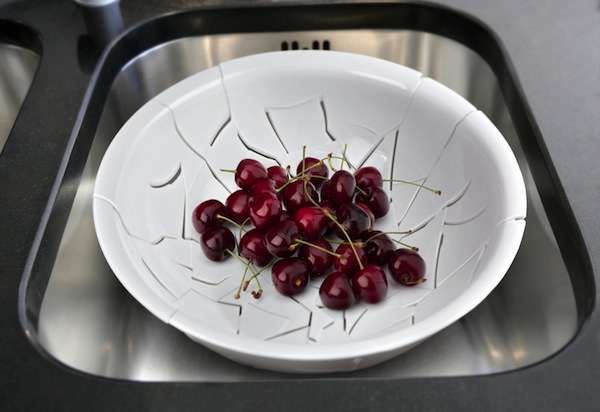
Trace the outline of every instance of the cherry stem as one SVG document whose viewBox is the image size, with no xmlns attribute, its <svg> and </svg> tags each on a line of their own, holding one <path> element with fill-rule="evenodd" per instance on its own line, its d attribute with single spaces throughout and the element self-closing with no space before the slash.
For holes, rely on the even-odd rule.
<svg viewBox="0 0 600 412">
<path fill-rule="evenodd" d="M 356 186 L 356 190 L 358 191 L 365 196 L 368 196 L 368 194 L 362 189 L 358 186 Z"/>
<path fill-rule="evenodd" d="M 275 263 L 276 259 L 273 259 L 272 261 L 260 270 L 255 274 L 254 274 L 248 279 L 247 283 L 249 284 L 252 280 L 256 278 L 260 275 L 267 269 L 271 267 Z"/>
<path fill-rule="evenodd" d="M 399 179 L 383 179 L 383 181 L 386 181 L 396 183 L 400 183 L 407 184 L 415 186 L 420 187 L 431 192 L 435 194 L 440 195 L 442 194 L 441 190 L 432 188 L 424 185 L 424 182 L 422 183 L 413 182 Z"/>
<path fill-rule="evenodd" d="M 231 173 L 236 173 L 236 170 L 230 169 L 218 169 L 222 172 Z"/>
<path fill-rule="evenodd" d="M 241 296 L 242 286 L 243 284 L 244 286 L 244 280 L 248 271 L 249 267 L 249 263 L 245 266 L 245 270 L 241 279 L 238 289 L 234 295 L 235 300 L 240 299 Z"/>
<path fill-rule="evenodd" d="M 306 169 L 305 163 L 306 155 L 306 145 L 303 145 L 302 150 L 302 173 L 301 171 L 302 176 L 304 176 Z"/>
<path fill-rule="evenodd" d="M 394 234 L 410 234 L 414 232 L 411 230 L 407 230 L 409 231 L 404 231 L 388 232 L 384 232 L 378 233 L 370 237 L 366 240 L 365 239 L 364 243 L 367 243 L 373 239 L 375 239 L 375 238 L 383 235 Z"/>
<path fill-rule="evenodd" d="M 252 277 L 256 279 L 257 285 L 259 287 L 259 291 L 263 291 L 259 280 L 256 276 L 257 274 L 253 269 L 251 266 L 251 262 L 250 261 L 243 258 L 237 254 L 227 249 L 226 251 L 229 255 L 234 257 L 247 266 L 247 267 L 254 276 Z M 240 285 L 240 290 L 241 288 L 243 283 L 243 279 L 242 278 L 242 282 Z"/>
<path fill-rule="evenodd" d="M 301 239 L 295 239 L 295 243 L 300 244 L 301 244 L 314 248 L 323 252 L 339 258 L 342 256 L 332 251 L 312 243 L 305 241 Z"/>
<path fill-rule="evenodd" d="M 341 231 L 349 242 L 354 254 L 357 261 L 361 270 L 365 268 L 364 267 L 359 257 L 355 247 L 351 239 L 346 231 L 342 225 L 338 222 L 336 218 L 332 215 L 325 209 L 320 206 L 309 194 L 307 190 L 307 182 L 305 179 L 304 184 L 304 190 L 305 196 L 331 220 L 336 224 Z"/>
<path fill-rule="evenodd" d="M 240 229 L 240 231 L 245 231 L 245 230 L 242 225 L 227 217 L 220 214 L 217 214 L 217 218 L 220 219 L 224 220 L 232 224 Z"/>
<path fill-rule="evenodd" d="M 344 162 L 346 161 L 346 156 L 347 144 L 344 144 L 344 150 L 343 148 L 341 163 L 340 170 L 343 170 L 344 166 Z M 349 167 L 349 162 L 348 165 Z"/>
<path fill-rule="evenodd" d="M 251 218 L 246 218 L 242 223 L 239 228 L 239 236 L 241 241 L 242 233 L 246 231 L 244 227 L 248 222 L 250 219 Z"/>
<path fill-rule="evenodd" d="M 415 246 L 408 244 L 396 239 L 390 238 L 392 241 L 397 243 L 401 245 L 414 251 L 419 251 L 419 248 Z"/>
</svg>

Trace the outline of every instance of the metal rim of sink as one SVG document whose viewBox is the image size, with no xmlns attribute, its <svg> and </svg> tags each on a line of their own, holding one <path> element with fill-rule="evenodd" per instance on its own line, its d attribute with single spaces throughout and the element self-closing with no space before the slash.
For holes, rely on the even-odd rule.
<svg viewBox="0 0 600 412">
<path fill-rule="evenodd" d="M 566 203 L 564 192 L 557 181 L 539 132 L 518 84 L 515 80 L 514 72 L 501 46 L 492 33 L 479 22 L 473 23 L 470 18 L 462 15 L 458 19 L 466 19 L 465 24 L 468 29 L 461 33 L 453 32 L 453 28 L 444 26 L 429 30 L 456 40 L 473 49 L 485 58 L 495 70 L 519 133 L 528 137 L 524 142 L 526 154 L 533 167 L 533 173 L 538 186 L 544 188 L 542 198 L 554 231 L 558 239 L 561 251 L 569 268 L 576 297 L 579 330 L 593 308 L 595 287 L 590 263 L 572 212 Z M 36 306 L 41 298 L 27 299 L 45 289 L 47 278 L 36 276 L 34 284 L 30 282 L 33 272 L 49 274 L 49 270 L 44 271 L 43 266 L 50 264 L 53 246 L 46 244 L 39 249 L 41 239 L 58 242 L 74 195 L 69 188 L 62 185 L 64 171 L 70 179 L 77 179 L 85 161 L 85 146 L 91 145 L 92 135 L 85 137 L 82 131 L 98 120 L 100 113 L 90 104 L 92 100 L 102 100 L 106 98 L 95 86 L 98 82 L 110 81 L 127 62 L 130 55 L 128 48 L 135 49 L 134 56 L 150 49 L 152 42 L 164 43 L 164 39 L 151 39 L 138 42 L 137 36 L 144 37 L 143 32 L 162 25 L 167 30 L 177 25 L 177 20 L 200 12 L 194 10 L 183 12 L 173 13 L 146 21 L 128 30 L 107 49 L 103 55 L 89 87 L 58 177 L 45 213 L 45 222 L 40 227 L 19 291 L 19 313 L 21 324 L 35 347 L 48 358 L 53 359 L 36 340 Z M 360 5 L 364 7 L 399 7 L 405 11 L 403 28 L 424 29 L 418 25 L 425 23 L 407 17 L 413 12 L 427 12 L 436 17 L 436 13 L 453 15 L 453 11 L 444 8 L 410 4 L 406 5 Z M 197 27 L 192 24 L 178 28 L 182 31 L 170 40 L 198 34 Z M 297 30 L 307 30 L 306 24 L 322 29 L 328 25 L 324 17 L 323 21 L 299 23 L 304 27 Z M 200 9 L 202 13 L 221 13 L 225 14 L 247 9 Z M 107 68 L 104 63 L 113 54 L 123 62 Z M 486 50 L 478 36 L 484 37 L 495 45 L 494 51 Z M 254 27 L 252 23 L 246 27 L 236 32 L 252 32 Z M 54 206 L 57 200 L 61 203 L 65 210 Z M 435 17 L 425 25 L 435 26 Z M 480 40 L 469 45 L 469 37 Z M 333 6 L 314 6 L 323 10 Z M 385 27 L 390 22 L 375 22 Z M 271 8 L 284 9 L 289 6 Z M 338 5 L 336 7 L 354 7 Z M 211 23 L 206 20 L 209 29 Z M 437 19 L 444 20 L 437 14 Z"/>
</svg>

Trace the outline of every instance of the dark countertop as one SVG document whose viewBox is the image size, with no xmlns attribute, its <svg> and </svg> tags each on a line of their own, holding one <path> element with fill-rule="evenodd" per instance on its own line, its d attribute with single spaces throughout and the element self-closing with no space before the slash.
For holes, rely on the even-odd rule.
<svg viewBox="0 0 600 412">
<path fill-rule="evenodd" d="M 0 19 L 21 21 L 41 34 L 42 61 L 29 95 L 44 96 L 43 101 L 26 99 L 0 160 L 0 290 L 0 410 L 80 410 L 133 409 L 150 410 L 215 408 L 220 406 L 227 410 L 263 409 L 268 410 L 455 410 L 465 409 L 490 410 L 597 410 L 600 403 L 600 315 L 594 310 L 573 342 L 551 359 L 525 369 L 498 375 L 461 378 L 411 379 L 394 381 L 310 380 L 226 384 L 162 383 L 122 382 L 73 373 L 44 359 L 29 345 L 17 317 L 17 289 L 41 219 L 79 111 L 91 75 L 81 70 L 78 58 L 98 55 L 80 36 L 86 31 L 80 13 L 70 0 L 24 1 L 0 1 Z M 563 1 L 511 1 L 449 0 L 440 3 L 469 14 L 484 22 L 500 39 L 512 63 L 542 135 L 548 154 L 577 221 L 590 257 L 596 280 L 600 281 L 600 215 L 597 211 L 600 200 L 600 164 L 598 160 L 600 128 L 600 4 L 597 0 Z M 201 6 L 266 4 L 270 1 L 190 1 L 128 0 L 122 6 L 127 25 L 168 11 Z"/>
</svg>

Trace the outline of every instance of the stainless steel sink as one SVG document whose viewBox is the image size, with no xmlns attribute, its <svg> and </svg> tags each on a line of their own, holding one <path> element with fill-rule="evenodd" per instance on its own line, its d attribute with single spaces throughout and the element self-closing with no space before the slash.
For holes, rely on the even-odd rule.
<svg viewBox="0 0 600 412">
<path fill-rule="evenodd" d="M 0 42 L 0 154 L 1 154 L 22 104 L 31 84 L 39 62 L 39 55 L 33 51 L 17 45 Z"/>
<path fill-rule="evenodd" d="M 107 147 L 117 131 L 136 109 L 165 88 L 194 73 L 228 59 L 261 52 L 298 48 L 322 48 L 361 53 L 397 62 L 414 68 L 454 89 L 486 113 L 504 134 L 518 158 L 528 189 L 528 222 L 522 247 L 508 274 L 497 289 L 477 308 L 461 320 L 408 353 L 377 367 L 354 373 L 351 377 L 414 377 L 487 374 L 515 369 L 541 361 L 564 347 L 575 334 L 578 327 L 576 303 L 569 275 L 543 207 L 517 134 L 501 93 L 498 80 L 486 62 L 472 50 L 453 40 L 426 32 L 405 30 L 338 30 L 207 35 L 180 39 L 161 44 L 134 58 L 116 76 L 101 115 L 58 250 L 37 322 L 39 344 L 55 359 L 74 369 L 106 377 L 145 381 L 232 381 L 270 379 L 281 375 L 240 366 L 209 351 L 153 317 L 124 290 L 109 268 L 98 245 L 92 220 L 92 191 L 98 166 Z"/>
</svg>

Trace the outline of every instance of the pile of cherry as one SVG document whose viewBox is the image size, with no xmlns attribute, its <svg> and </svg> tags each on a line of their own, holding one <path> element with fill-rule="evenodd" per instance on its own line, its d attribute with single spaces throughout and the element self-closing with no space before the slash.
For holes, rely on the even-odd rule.
<svg viewBox="0 0 600 412">
<path fill-rule="evenodd" d="M 416 249 L 388 236 L 402 232 L 383 233 L 372 229 L 374 222 L 388 213 L 390 205 L 388 196 L 382 188 L 384 180 L 376 167 L 361 167 L 353 174 L 343 169 L 345 157 L 330 156 L 323 159 L 304 156 L 297 167 L 295 176 L 281 166 L 264 167 L 258 160 L 243 159 L 234 170 L 222 170 L 235 173 L 235 182 L 241 189 L 230 194 L 225 203 L 212 199 L 200 203 L 193 212 L 193 225 L 201 235 L 201 246 L 208 259 L 219 262 L 233 256 L 247 265 L 236 298 L 254 280 L 259 288 L 251 292 L 257 300 L 263 292 L 259 278 L 261 271 L 271 267 L 273 285 L 282 295 L 290 296 L 300 293 L 306 288 L 311 278 L 326 276 L 319 289 L 320 298 L 326 307 L 334 309 L 346 309 L 359 300 L 374 303 L 382 301 L 387 293 L 388 283 L 384 268 L 386 264 L 392 278 L 401 285 L 412 286 L 424 281 L 425 263 Z M 226 224 L 238 226 L 241 236 L 236 254 L 236 238 Z M 331 163 L 332 158 L 341 159 L 341 169 L 335 170 Z M 330 179 L 326 159 L 334 172 Z M 251 229 L 245 226 L 250 222 L 255 226 Z M 328 241 L 325 236 L 338 237 Z M 252 266 L 264 268 L 257 272 Z M 397 249 L 395 243 L 406 246 Z M 245 279 L 249 269 L 252 275 Z M 332 243 L 337 245 L 334 251 Z"/>
</svg>

